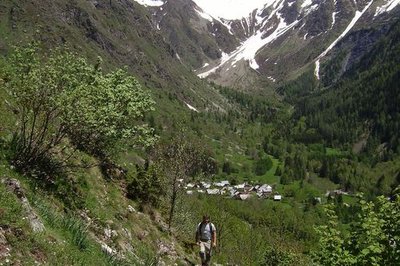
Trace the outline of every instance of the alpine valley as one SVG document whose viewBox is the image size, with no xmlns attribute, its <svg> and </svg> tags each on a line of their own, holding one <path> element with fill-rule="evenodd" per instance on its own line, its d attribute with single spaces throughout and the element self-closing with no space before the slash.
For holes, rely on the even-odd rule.
<svg viewBox="0 0 400 266">
<path fill-rule="evenodd" d="M 195 229 L 203 214 L 209 214 L 216 227 L 217 241 L 210 265 L 400 265 L 400 28 L 400 0 L 41 0 L 1 0 L 0 5 L 0 265 L 199 265 L 198 247 L 195 241 Z"/>
</svg>

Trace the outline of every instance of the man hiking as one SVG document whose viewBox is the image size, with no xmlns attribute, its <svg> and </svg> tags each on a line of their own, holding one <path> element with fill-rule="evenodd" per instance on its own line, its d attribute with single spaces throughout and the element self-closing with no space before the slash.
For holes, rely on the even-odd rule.
<svg viewBox="0 0 400 266">
<path fill-rule="evenodd" d="M 210 260 L 211 259 L 212 247 L 216 248 L 216 229 L 214 225 L 210 222 L 210 218 L 209 215 L 203 215 L 203 218 L 202 222 L 198 224 L 196 232 L 196 242 L 200 247 L 200 252 L 199 252 L 202 263 L 202 266 L 209 266 Z"/>
</svg>

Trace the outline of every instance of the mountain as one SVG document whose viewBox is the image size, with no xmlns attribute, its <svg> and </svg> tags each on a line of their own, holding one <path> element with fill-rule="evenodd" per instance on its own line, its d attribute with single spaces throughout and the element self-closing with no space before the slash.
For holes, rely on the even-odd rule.
<svg viewBox="0 0 400 266">
<path fill-rule="evenodd" d="M 374 43 L 386 33 L 390 25 L 399 18 L 398 0 L 382 1 L 378 0 L 364 1 L 340 0 L 312 1 L 275 0 L 254 1 L 221 1 L 216 2 L 202 0 L 186 1 L 139 1 L 152 11 L 152 22 L 180 56 L 183 64 L 195 69 L 199 77 L 208 79 L 222 85 L 237 87 L 244 89 L 268 87 L 296 77 L 310 67 L 314 68 L 316 78 L 325 80 L 325 65 L 331 56 L 346 48 L 346 54 L 337 75 L 340 75 L 362 56 L 367 53 Z M 228 11 L 220 8 L 224 4 L 230 7 Z"/>
<path fill-rule="evenodd" d="M 151 15 L 146 8 L 134 1 L 129 0 L 119 1 L 109 1 L 105 0 L 97 1 L 54 1 L 46 0 L 44 1 L 1 1 L 0 6 L 0 25 L 2 36 L 0 40 L 0 54 L 5 55 L 10 52 L 12 46 L 34 40 L 41 42 L 43 46 L 50 48 L 62 45 L 67 47 L 94 61 L 99 56 L 103 58 L 105 68 L 109 70 L 115 67 L 127 66 L 130 72 L 136 76 L 145 87 L 151 88 L 153 93 L 159 101 L 160 113 L 169 113 L 171 109 L 165 109 L 172 104 L 161 104 L 161 101 L 167 101 L 173 99 L 173 108 L 189 110 L 189 106 L 199 110 L 216 110 L 216 106 L 224 108 L 224 98 L 205 82 L 198 79 L 190 68 L 180 62 L 179 56 L 172 44 L 165 40 L 153 24 Z"/>
</svg>

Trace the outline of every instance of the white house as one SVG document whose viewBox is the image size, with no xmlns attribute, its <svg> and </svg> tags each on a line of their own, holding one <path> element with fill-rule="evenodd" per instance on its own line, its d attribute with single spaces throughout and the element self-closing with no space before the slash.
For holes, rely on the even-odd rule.
<svg viewBox="0 0 400 266">
<path fill-rule="evenodd" d="M 189 182 L 186 186 L 187 189 L 193 188 L 196 186 L 194 184 L 190 183 Z"/>
<path fill-rule="evenodd" d="M 210 188 L 211 186 L 211 184 L 203 181 L 204 182 L 201 182 L 202 187 L 206 189 Z"/>
<path fill-rule="evenodd" d="M 282 200 L 282 196 L 280 195 L 274 195 L 274 201 L 281 201 Z"/>
<path fill-rule="evenodd" d="M 272 193 L 272 187 L 270 185 L 266 184 L 265 184 L 261 186 L 260 186 L 257 191 L 259 193 Z"/>
<path fill-rule="evenodd" d="M 245 186 L 245 183 L 241 184 L 239 184 L 235 186 L 234 187 L 239 190 L 244 190 Z"/>
<path fill-rule="evenodd" d="M 212 195 L 216 195 L 220 194 L 220 190 L 218 189 L 208 189 L 206 190 L 207 194 Z"/>
</svg>

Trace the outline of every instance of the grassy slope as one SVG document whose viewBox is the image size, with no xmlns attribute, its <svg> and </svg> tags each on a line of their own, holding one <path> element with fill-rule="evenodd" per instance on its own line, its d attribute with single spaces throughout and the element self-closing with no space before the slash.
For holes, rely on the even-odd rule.
<svg viewBox="0 0 400 266">
<path fill-rule="evenodd" d="M 34 265 L 38 262 L 53 265 L 137 265 L 138 259 L 149 262 L 157 258 L 158 244 L 163 243 L 168 246 L 174 245 L 178 257 L 190 259 L 194 258 L 182 249 L 171 236 L 161 230 L 160 223 L 155 222 L 153 216 L 139 212 L 129 212 L 128 205 L 138 209 L 137 203 L 128 200 L 124 194 L 125 183 L 121 180 L 105 180 L 97 167 L 86 170 L 78 170 L 65 177 L 54 178 L 53 184 L 44 185 L 36 180 L 17 174 L 6 160 L 7 152 L 5 142 L 10 139 L 15 122 L 14 116 L 7 102 L 11 100 L 2 86 L 3 80 L 0 79 L 0 176 L 0 180 L 12 178 L 20 181 L 25 194 L 34 210 L 44 224 L 46 231 L 39 233 L 33 232 L 29 225 L 26 213 L 16 195 L 7 190 L 4 184 L 0 182 L 0 232 L 5 238 L 5 242 L 0 243 L 1 251 L 8 249 L 9 256 L 0 258 L 0 262 L 7 258 L 10 264 Z M 110 247 L 120 251 L 123 258 L 106 255 L 101 249 L 101 243 L 105 243 Z M 118 234 L 108 238 L 105 234 L 106 229 L 114 230 Z M 78 154 L 78 158 L 95 163 L 93 159 L 83 154 Z M 168 263 L 172 259 L 165 257 L 161 259 Z"/>
<path fill-rule="evenodd" d="M 77 183 L 75 188 L 79 191 L 73 200 L 75 204 L 82 205 L 80 210 L 65 213 L 66 207 L 65 199 L 60 198 L 57 191 L 41 188 L 38 184 L 27 178 L 13 172 L 7 162 L 3 160 L 0 163 L 0 178 L 9 177 L 19 180 L 31 205 L 45 225 L 45 232 L 35 233 L 30 228 L 25 212 L 16 196 L 6 189 L 5 184 L 0 184 L 0 213 L 0 226 L 5 232 L 6 243 L 4 246 L 10 249 L 9 263 L 33 264 L 36 262 L 63 265 L 130 265 L 139 263 L 136 256 L 143 260 L 153 260 L 157 257 L 155 253 L 159 249 L 158 244 L 172 245 L 175 241 L 167 233 L 160 231 L 159 226 L 149 215 L 138 212 L 132 212 L 128 211 L 128 204 L 137 208 L 135 203 L 127 200 L 123 193 L 120 181 L 105 181 L 97 169 L 93 169 L 89 172 L 76 173 L 73 177 Z M 117 257 L 108 256 L 101 251 L 101 243 L 105 243 L 110 247 L 121 252 Z M 190 255 L 186 255 L 178 244 L 174 243 L 175 249 L 179 257 L 193 259 Z M 106 229 L 114 230 L 117 234 L 108 238 L 105 233 Z M 167 262 L 171 259 L 164 256 L 163 260 Z M 119 255 L 123 255 L 125 259 L 120 259 Z"/>
</svg>

